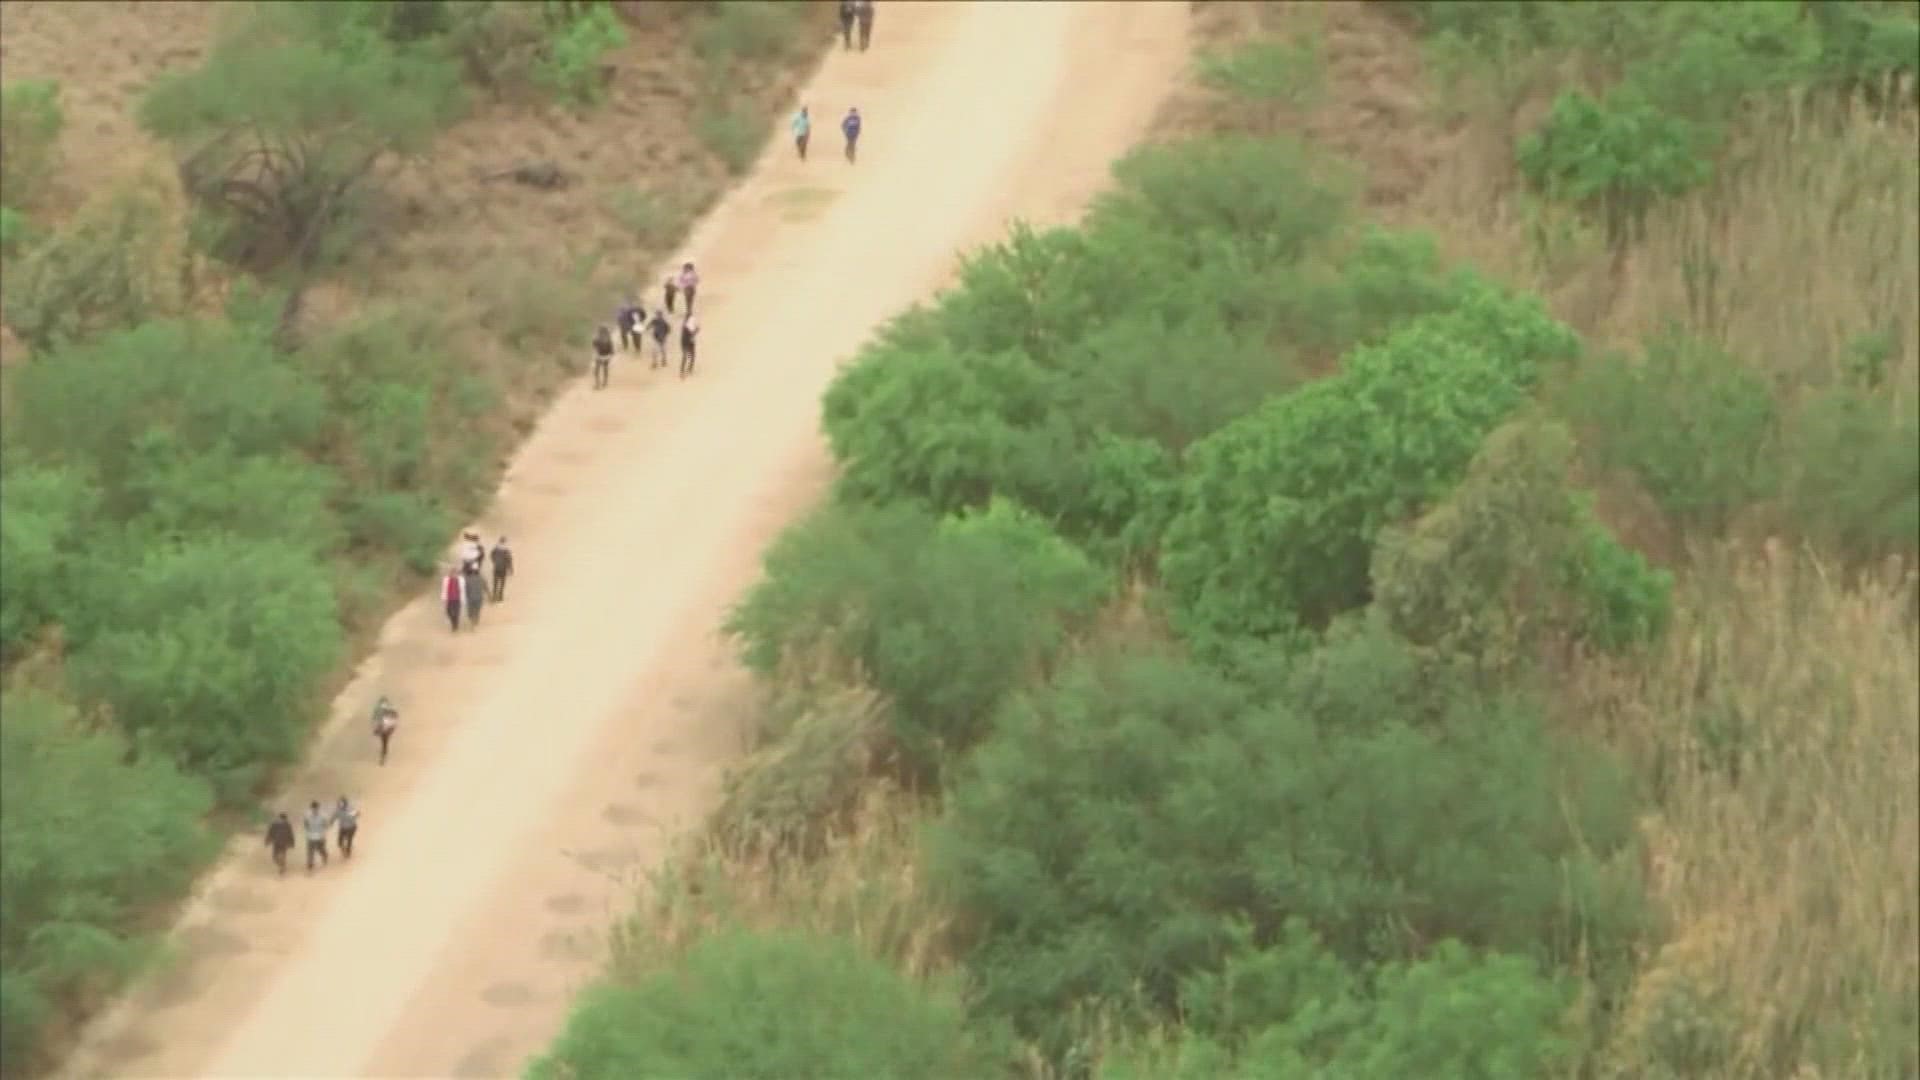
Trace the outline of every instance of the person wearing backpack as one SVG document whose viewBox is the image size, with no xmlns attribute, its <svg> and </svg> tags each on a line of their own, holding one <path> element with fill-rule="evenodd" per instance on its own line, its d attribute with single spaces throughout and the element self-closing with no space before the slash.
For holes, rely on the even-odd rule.
<svg viewBox="0 0 1920 1080">
<path fill-rule="evenodd" d="M 398 711 L 386 696 L 382 695 L 373 708 L 371 721 L 372 731 L 379 743 L 379 764 L 383 766 L 387 761 L 391 737 L 397 727 Z"/>
<path fill-rule="evenodd" d="M 642 319 L 642 313 L 636 301 L 628 300 L 617 309 L 616 318 L 620 339 L 620 346 L 623 351 L 639 351 L 641 340 L 639 329 Z"/>
</svg>

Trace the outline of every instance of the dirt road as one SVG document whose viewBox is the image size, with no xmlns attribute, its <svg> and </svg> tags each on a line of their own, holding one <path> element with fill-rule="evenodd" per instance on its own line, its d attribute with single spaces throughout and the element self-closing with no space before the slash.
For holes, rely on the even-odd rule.
<svg viewBox="0 0 1920 1080">
<path fill-rule="evenodd" d="M 882 321 L 948 280 L 957 251 L 1001 233 L 1009 216 L 1062 221 L 1104 182 L 1107 166 L 1136 139 L 1185 59 L 1184 3 L 918 3 L 882 6 L 870 54 L 834 53 L 803 95 L 817 122 L 811 162 L 795 162 L 782 123 L 764 165 L 704 223 L 685 249 L 703 271 L 701 369 L 687 382 L 621 357 L 606 392 L 578 386 L 561 399 L 517 459 L 481 530 L 511 536 L 521 567 L 505 604 L 490 605 L 478 633 L 450 635 L 431 595 L 394 618 L 288 797 L 288 809 L 349 793 L 365 806 L 355 861 L 276 881 L 256 838 L 241 837 L 176 932 L 182 962 L 102 1018 L 67 1065 L 70 1076 L 281 1078 L 511 1076 L 558 1031 L 573 991 L 596 970 L 599 930 L 630 901 L 632 872 L 657 862 L 671 836 L 707 810 L 722 765 L 738 752 L 743 682 L 714 630 L 775 532 L 818 494 L 826 472 L 816 430 L 818 397 L 835 369 Z M 384 689 L 404 710 L 391 764 L 375 769 L 364 709 Z M 858 166 L 841 160 L 837 120 L 853 104 L 867 117 Z"/>
</svg>

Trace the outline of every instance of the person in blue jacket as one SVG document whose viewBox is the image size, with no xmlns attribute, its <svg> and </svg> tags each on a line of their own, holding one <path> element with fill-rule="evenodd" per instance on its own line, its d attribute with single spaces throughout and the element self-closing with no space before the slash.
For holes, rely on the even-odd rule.
<svg viewBox="0 0 1920 1080">
<path fill-rule="evenodd" d="M 845 154 L 848 161 L 853 162 L 856 156 L 857 142 L 862 129 L 862 119 L 857 108 L 850 108 L 840 125 L 846 140 Z"/>
</svg>

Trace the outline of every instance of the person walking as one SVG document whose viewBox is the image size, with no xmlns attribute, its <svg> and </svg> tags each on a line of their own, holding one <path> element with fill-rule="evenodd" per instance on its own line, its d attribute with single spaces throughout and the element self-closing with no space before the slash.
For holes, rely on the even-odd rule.
<svg viewBox="0 0 1920 1080">
<path fill-rule="evenodd" d="M 286 812 L 281 810 L 269 825 L 266 833 L 265 844 L 270 850 L 273 861 L 280 876 L 284 877 L 287 870 L 287 855 L 295 845 L 295 837 L 293 828 Z"/>
<path fill-rule="evenodd" d="M 699 276 L 692 261 L 683 264 L 678 279 L 679 288 L 685 299 L 687 315 L 691 316 L 694 312 L 696 293 L 699 282 Z"/>
<path fill-rule="evenodd" d="M 683 321 L 680 340 L 681 350 L 680 377 L 684 379 L 694 371 L 696 359 L 696 341 L 700 328 L 698 320 L 690 314 Z"/>
<path fill-rule="evenodd" d="M 373 707 L 371 722 L 372 732 L 379 744 L 379 764 L 383 766 L 387 761 L 391 737 L 397 728 L 398 710 L 391 703 L 388 697 L 382 695 Z"/>
<path fill-rule="evenodd" d="M 838 11 L 839 20 L 843 41 L 843 49 L 851 50 L 852 46 L 852 33 L 856 18 L 856 0 L 840 0 Z"/>
<path fill-rule="evenodd" d="M 593 387 L 597 389 L 604 388 L 610 380 L 610 364 L 614 350 L 614 342 L 610 332 L 606 326 L 602 325 L 598 329 L 593 340 Z"/>
<path fill-rule="evenodd" d="M 806 160 L 811 124 L 808 108 L 802 105 L 791 121 L 791 127 L 799 160 L 803 162 Z"/>
<path fill-rule="evenodd" d="M 487 589 L 479 568 L 476 564 L 463 574 L 462 586 L 468 623 L 471 628 L 477 629 L 487 595 Z"/>
<path fill-rule="evenodd" d="M 678 290 L 678 281 L 676 276 L 670 274 L 663 282 L 663 294 L 665 310 L 669 313 L 675 312 L 675 303 Z"/>
<path fill-rule="evenodd" d="M 874 18 L 874 0 L 855 0 L 855 15 L 857 19 L 859 31 L 859 49 L 863 52 L 867 51 L 869 46 Z"/>
<path fill-rule="evenodd" d="M 358 808 L 351 805 L 347 797 L 343 794 L 339 799 L 332 816 L 337 824 L 339 849 L 344 859 L 351 860 L 354 843 L 357 833 L 360 812 Z"/>
<path fill-rule="evenodd" d="M 323 811 L 318 801 L 312 801 L 308 812 L 303 821 L 306 843 L 306 861 L 308 873 L 312 873 L 316 854 L 323 866 L 328 864 L 327 837 L 333 819 L 331 815 Z"/>
<path fill-rule="evenodd" d="M 458 632 L 463 604 L 463 577 L 458 568 L 450 567 L 443 580 L 441 588 L 443 604 L 452 631 Z"/>
<path fill-rule="evenodd" d="M 667 365 L 666 343 L 671 333 L 671 326 L 664 311 L 656 310 L 648 326 L 654 345 L 654 359 L 650 367 L 658 369 Z"/>
<path fill-rule="evenodd" d="M 513 556 L 506 537 L 502 535 L 490 553 L 493 582 L 491 598 L 493 602 L 503 602 L 506 580 L 513 573 Z"/>
<path fill-rule="evenodd" d="M 848 162 L 853 163 L 856 158 L 857 142 L 862 130 L 862 119 L 857 108 L 849 108 L 848 112 L 842 121 L 841 128 L 845 137 L 845 155 Z"/>
<path fill-rule="evenodd" d="M 639 351 L 641 339 L 639 330 L 643 315 L 636 301 L 630 299 L 622 303 L 616 312 L 616 324 L 619 330 L 620 346 L 623 351 Z"/>
<path fill-rule="evenodd" d="M 481 566 L 485 558 L 485 548 L 477 532 L 467 531 L 463 533 L 461 549 L 461 568 L 463 573 Z"/>
</svg>

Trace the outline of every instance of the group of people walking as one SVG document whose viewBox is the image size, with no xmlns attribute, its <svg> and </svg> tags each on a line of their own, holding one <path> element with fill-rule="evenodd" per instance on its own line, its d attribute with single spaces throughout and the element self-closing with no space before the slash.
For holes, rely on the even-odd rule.
<svg viewBox="0 0 1920 1080">
<path fill-rule="evenodd" d="M 854 43 L 853 32 L 857 23 L 859 37 L 859 49 L 864 52 L 869 48 L 874 18 L 874 0 L 840 0 L 838 13 L 844 49 L 851 49 Z"/>
<path fill-rule="evenodd" d="M 637 297 L 621 302 L 615 313 L 614 324 L 619 329 L 618 350 L 637 352 L 645 347 L 643 337 L 652 343 L 650 369 L 664 368 L 667 363 L 667 342 L 673 331 L 668 317 L 675 313 L 676 300 L 684 297 L 685 309 L 679 330 L 680 359 L 679 376 L 684 379 L 694 372 L 697 356 L 697 341 L 701 326 L 694 310 L 700 279 L 694 264 L 687 261 L 678 273 L 668 276 L 663 283 L 662 305 L 649 316 Z M 593 340 L 593 387 L 599 389 L 609 385 L 611 363 L 616 351 L 615 337 L 609 327 L 604 324 L 598 327 Z"/>
<path fill-rule="evenodd" d="M 311 874 L 317 862 L 323 867 L 329 863 L 327 844 L 329 833 L 336 829 L 339 849 L 344 859 L 351 859 L 359 823 L 360 810 L 343 794 L 332 809 L 323 809 L 319 800 L 311 801 L 309 810 L 302 820 L 302 829 L 306 842 L 306 869 Z M 296 844 L 294 828 L 287 812 L 281 810 L 269 825 L 266 834 L 266 842 L 279 875 L 284 876 L 287 871 L 288 854 Z"/>
<path fill-rule="evenodd" d="M 864 123 L 857 107 L 850 107 L 840 123 L 845 142 L 844 156 L 850 163 L 856 161 L 857 143 Z M 806 161 L 811 132 L 811 120 L 809 108 L 803 104 L 792 119 L 790 127 L 793 134 L 798 157 L 802 162 Z"/>
<path fill-rule="evenodd" d="M 441 583 L 441 597 L 451 631 L 458 633 L 463 612 L 470 628 L 477 629 L 486 602 L 504 602 L 507 581 L 513 571 L 513 553 L 503 535 L 489 552 L 475 532 L 463 533 L 459 563 L 449 568 Z M 482 573 L 483 566 L 491 562 L 492 581 L 490 588 Z"/>
</svg>

